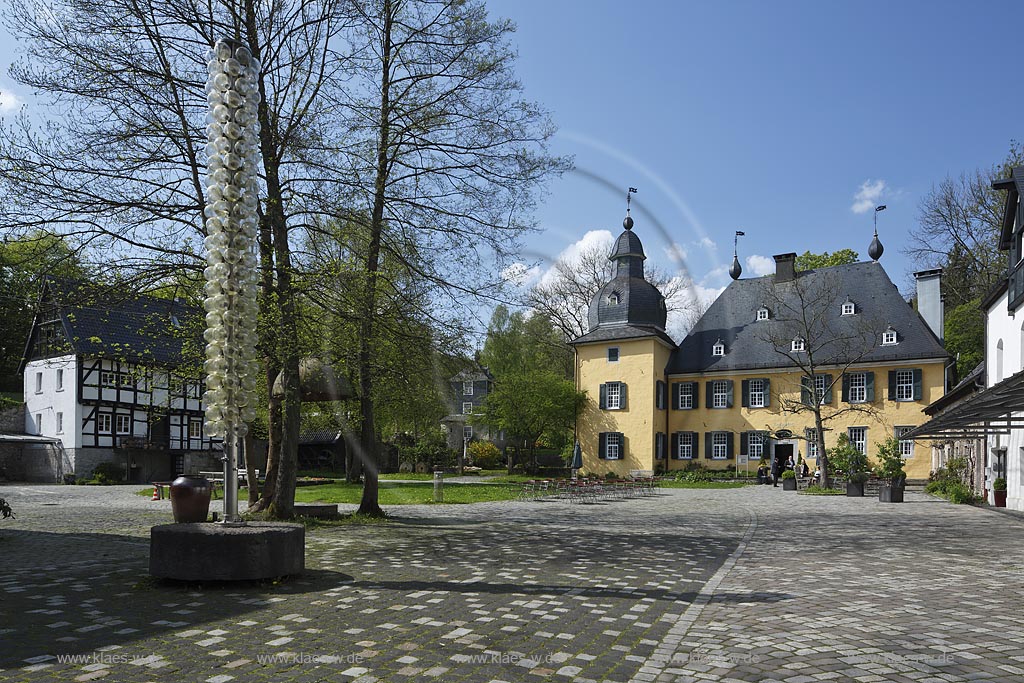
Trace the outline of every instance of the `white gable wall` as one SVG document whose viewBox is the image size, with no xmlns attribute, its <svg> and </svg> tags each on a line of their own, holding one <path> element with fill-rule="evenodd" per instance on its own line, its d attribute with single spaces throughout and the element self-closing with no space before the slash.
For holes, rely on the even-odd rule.
<svg viewBox="0 0 1024 683">
<path fill-rule="evenodd" d="M 986 386 L 990 387 L 1020 371 L 1024 365 L 1024 331 L 1024 308 L 1013 315 L 1007 310 L 1008 295 L 1005 291 L 986 311 Z M 1024 511 L 1024 430 L 1016 428 L 1008 435 L 993 435 L 989 436 L 985 485 L 990 503 L 994 502 L 991 491 L 992 482 L 996 475 L 992 472 L 996 457 L 992 453 L 993 448 L 1006 448 L 1007 508 Z M 1020 418 L 1021 413 L 1015 415 Z"/>
<path fill-rule="evenodd" d="M 81 410 L 77 398 L 77 358 L 73 355 L 31 361 L 26 365 L 24 373 L 24 395 L 26 407 L 25 422 L 26 433 L 62 439 L 66 451 L 81 447 L 80 425 L 81 421 Z M 63 428 L 61 433 L 57 432 L 57 413 L 62 413 Z M 58 388 L 58 371 L 63 373 L 62 385 Z M 41 383 L 37 392 L 37 377 L 41 374 Z M 36 423 L 40 418 L 42 425 Z"/>
</svg>

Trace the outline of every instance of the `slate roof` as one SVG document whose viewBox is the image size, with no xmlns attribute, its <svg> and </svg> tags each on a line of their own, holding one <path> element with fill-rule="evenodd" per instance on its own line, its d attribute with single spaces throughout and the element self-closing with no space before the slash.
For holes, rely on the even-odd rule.
<svg viewBox="0 0 1024 683">
<path fill-rule="evenodd" d="M 205 323 L 203 310 L 178 301 L 131 293 L 104 286 L 66 279 L 47 278 L 42 295 L 55 303 L 69 343 L 75 353 L 83 356 L 112 358 L 149 365 L 174 367 L 183 364 L 183 348 L 187 341 L 199 353 L 204 348 L 201 336 Z"/>
<path fill-rule="evenodd" d="M 823 313 L 821 339 L 836 340 L 867 333 L 863 329 L 870 325 L 873 339 L 864 341 L 871 347 L 867 354 L 856 353 L 857 362 L 878 363 L 906 360 L 945 359 L 948 355 L 941 343 L 917 312 L 905 301 L 880 264 L 875 261 L 797 272 L 797 282 L 775 284 L 774 292 L 786 306 L 795 306 L 797 283 L 806 292 L 826 290 L 835 296 Z M 781 320 L 756 321 L 756 311 L 764 305 L 770 307 L 772 276 L 734 280 L 708 309 L 672 355 L 667 370 L 669 374 L 794 367 L 794 363 L 776 350 L 766 338 L 791 339 L 796 335 L 794 326 Z M 817 362 L 827 359 L 835 363 L 852 360 L 853 354 L 841 350 L 839 342 L 829 341 L 819 354 Z M 881 346 L 881 329 L 890 324 L 897 332 L 899 344 Z M 841 306 L 848 298 L 856 304 L 857 315 L 841 317 Z M 712 356 L 712 347 L 719 339 L 727 345 L 725 356 Z M 813 349 L 821 343 L 808 340 L 808 346 Z"/>
<path fill-rule="evenodd" d="M 342 432 L 336 429 L 323 428 L 319 429 L 313 429 L 300 432 L 298 441 L 299 445 L 310 445 L 333 444 L 339 443 L 343 440 L 343 436 Z"/>
<path fill-rule="evenodd" d="M 572 341 L 572 344 L 606 341 L 616 341 L 654 336 L 666 342 L 671 346 L 675 348 L 675 342 L 664 330 L 652 327 L 646 327 L 623 324 L 621 325 L 610 325 L 600 327 Z"/>
</svg>

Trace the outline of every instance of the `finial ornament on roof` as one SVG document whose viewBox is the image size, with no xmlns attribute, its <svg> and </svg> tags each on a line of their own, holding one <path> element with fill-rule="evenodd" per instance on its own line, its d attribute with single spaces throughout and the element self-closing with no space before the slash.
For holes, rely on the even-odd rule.
<svg viewBox="0 0 1024 683">
<path fill-rule="evenodd" d="M 729 275 L 734 280 L 738 280 L 742 272 L 742 267 L 738 259 L 738 236 L 745 236 L 745 232 L 737 230 L 734 237 L 734 256 L 732 264 L 729 270 Z"/>
<path fill-rule="evenodd" d="M 879 212 L 883 211 L 887 208 L 886 205 L 880 205 L 875 208 L 874 215 L 874 236 L 868 250 L 869 257 L 874 261 L 878 261 L 884 252 L 884 248 L 878 238 L 877 227 L 877 217 Z"/>
<path fill-rule="evenodd" d="M 623 228 L 626 230 L 631 230 L 633 226 L 633 220 L 630 215 L 630 208 L 631 194 L 636 193 L 637 189 L 633 187 L 629 187 L 627 191 L 627 215 L 623 222 Z"/>
</svg>

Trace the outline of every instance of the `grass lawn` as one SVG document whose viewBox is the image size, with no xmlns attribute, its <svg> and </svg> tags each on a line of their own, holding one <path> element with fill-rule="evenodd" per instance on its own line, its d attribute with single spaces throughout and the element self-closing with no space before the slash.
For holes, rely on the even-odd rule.
<svg viewBox="0 0 1024 683">
<path fill-rule="evenodd" d="M 444 503 L 469 503 L 515 499 L 519 494 L 519 487 L 488 484 L 452 484 L 444 487 Z M 423 504 L 433 502 L 433 482 L 417 483 L 392 483 L 381 480 L 379 492 L 381 505 Z M 336 484 L 305 487 L 296 490 L 296 502 L 313 502 L 358 504 L 362 494 L 362 484 Z"/>
</svg>

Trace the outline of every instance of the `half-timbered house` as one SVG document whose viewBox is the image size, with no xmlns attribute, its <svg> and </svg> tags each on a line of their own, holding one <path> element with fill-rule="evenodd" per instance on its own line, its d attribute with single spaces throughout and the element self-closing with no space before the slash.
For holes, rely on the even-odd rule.
<svg viewBox="0 0 1024 683">
<path fill-rule="evenodd" d="M 88 477 L 99 463 L 117 463 L 127 481 L 164 479 L 188 470 L 217 469 L 220 444 L 203 434 L 201 351 L 202 311 L 177 300 L 127 294 L 105 287 L 51 278 L 46 280 L 22 363 L 27 433 L 59 439 L 66 454 L 65 467 L 79 477 Z"/>
</svg>

